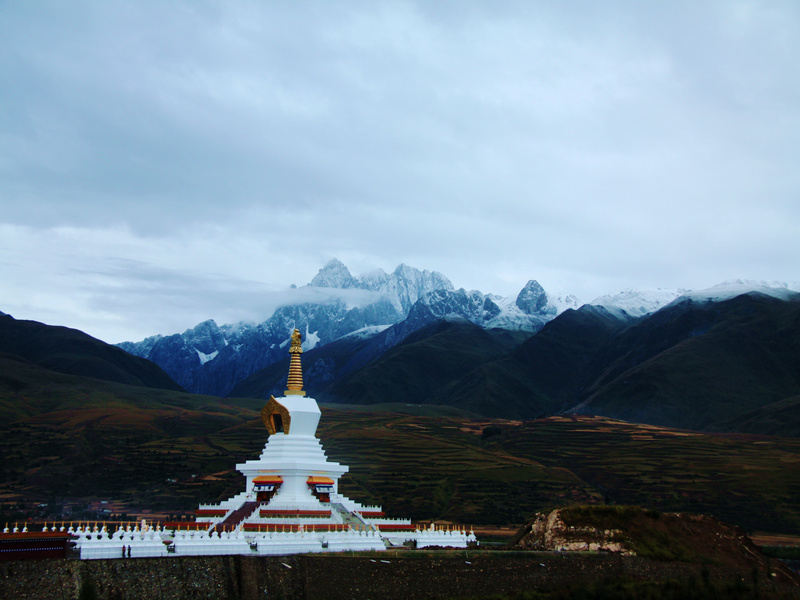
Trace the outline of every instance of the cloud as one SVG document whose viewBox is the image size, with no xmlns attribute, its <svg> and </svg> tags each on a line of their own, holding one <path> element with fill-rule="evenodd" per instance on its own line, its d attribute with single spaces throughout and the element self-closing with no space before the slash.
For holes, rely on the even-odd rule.
<svg viewBox="0 0 800 600">
<path fill-rule="evenodd" d="M 298 271 L 291 272 L 290 265 L 262 269 L 264 280 L 249 279 L 253 268 L 230 268 L 246 258 L 269 264 L 268 251 L 226 239 L 190 235 L 193 261 L 186 261 L 185 241 L 168 238 L 143 238 L 124 230 L 97 230 L 62 228 L 43 231 L 30 228 L 0 225 L 4 245 L 0 246 L 0 264 L 7 286 L 2 311 L 16 317 L 34 319 L 56 324 L 67 322 L 72 326 L 114 342 L 141 339 L 145 335 L 179 333 L 207 319 L 216 319 L 219 323 L 262 322 L 280 306 L 340 301 L 352 306 L 362 306 L 376 300 L 376 293 L 365 290 L 342 290 L 302 286 L 293 288 L 268 282 L 304 275 Z"/>
<path fill-rule="evenodd" d="M 379 267 L 389 270 L 401 262 L 445 273 L 457 286 L 510 295 L 531 278 L 589 299 L 625 287 L 705 287 L 729 278 L 796 279 L 800 176 L 800 8 L 790 3 L 720 2 L 655 4 L 616 2 L 529 3 L 398 2 L 244 3 L 4 3 L 0 8 L 0 33 L 8 51 L 0 55 L 0 170 L 4 251 L 0 311 L 46 317 L 55 323 L 88 326 L 105 337 L 173 331 L 216 315 L 259 314 L 259 297 L 307 281 L 330 258 L 339 257 L 356 273 Z"/>
</svg>

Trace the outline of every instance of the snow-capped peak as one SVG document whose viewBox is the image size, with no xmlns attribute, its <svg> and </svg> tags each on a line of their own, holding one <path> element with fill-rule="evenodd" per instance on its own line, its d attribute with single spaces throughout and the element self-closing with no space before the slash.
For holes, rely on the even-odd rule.
<svg viewBox="0 0 800 600">
<path fill-rule="evenodd" d="M 389 276 L 383 269 L 379 268 L 359 276 L 358 278 L 362 287 L 376 291 L 380 289 L 382 285 L 384 285 Z"/>
<path fill-rule="evenodd" d="M 569 309 L 577 309 L 583 304 L 576 296 L 572 294 L 547 292 L 547 294 L 549 311 L 554 311 L 557 316 Z"/>
<path fill-rule="evenodd" d="M 390 327 L 392 325 L 384 324 L 386 325 L 367 326 L 351 332 L 340 337 L 336 340 L 355 339 L 367 339 L 376 335 Z"/>
<path fill-rule="evenodd" d="M 642 289 L 626 289 L 614 294 L 607 294 L 594 299 L 589 305 L 601 306 L 613 314 L 619 314 L 624 313 L 630 317 L 637 318 L 655 312 L 673 301 L 687 291 L 683 289 L 674 290 L 658 288 L 646 288 Z"/>
<path fill-rule="evenodd" d="M 450 291 L 454 289 L 451 282 L 439 272 L 426 270 L 422 271 L 404 264 L 399 264 L 390 275 L 379 269 L 357 278 L 352 276 L 347 267 L 340 261 L 334 258 L 327 263 L 310 282 L 309 287 L 319 287 L 345 289 L 354 288 L 377 292 L 379 296 L 387 298 L 395 307 L 399 314 L 406 314 L 412 305 L 421 298 L 432 291 L 444 289 Z"/>
<path fill-rule="evenodd" d="M 309 285 L 315 287 L 321 287 L 345 289 L 357 286 L 358 282 L 351 274 L 348 269 L 342 262 L 335 258 L 333 258 L 314 276 Z"/>
<path fill-rule="evenodd" d="M 791 283 L 759 281 L 736 279 L 738 280 L 729 280 L 706 289 L 686 291 L 679 299 L 690 299 L 694 301 L 712 301 L 717 302 L 727 300 L 745 294 L 755 292 L 781 299 L 787 299 L 796 295 L 800 290 L 800 282 Z"/>
<path fill-rule="evenodd" d="M 516 306 L 524 312 L 529 314 L 541 312 L 546 307 L 548 298 L 546 293 L 542 286 L 535 280 L 530 280 L 519 293 L 515 302 Z"/>
<path fill-rule="evenodd" d="M 627 289 L 615 294 L 602 295 L 589 304 L 603 307 L 613 314 L 635 318 L 652 313 L 676 301 L 687 299 L 699 302 L 708 301 L 724 301 L 746 293 L 757 292 L 783 299 L 789 298 L 800 291 L 800 282 L 792 283 L 757 281 L 736 279 L 726 281 L 710 288 L 699 290 L 691 290 L 680 288 L 676 290 L 659 288 Z"/>
</svg>

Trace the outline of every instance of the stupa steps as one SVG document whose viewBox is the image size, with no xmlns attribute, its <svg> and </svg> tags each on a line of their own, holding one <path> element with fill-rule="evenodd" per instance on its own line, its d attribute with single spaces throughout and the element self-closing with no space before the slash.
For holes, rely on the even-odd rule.
<svg viewBox="0 0 800 600">
<path fill-rule="evenodd" d="M 248 501 L 229 515 L 221 522 L 213 526 L 211 529 L 231 529 L 237 526 L 245 519 L 251 515 L 255 511 L 259 504 L 257 501 Z"/>
</svg>

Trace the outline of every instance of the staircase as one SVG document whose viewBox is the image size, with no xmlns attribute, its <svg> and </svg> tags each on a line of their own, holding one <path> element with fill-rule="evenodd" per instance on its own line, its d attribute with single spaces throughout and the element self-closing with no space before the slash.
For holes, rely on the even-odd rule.
<svg viewBox="0 0 800 600">
<path fill-rule="evenodd" d="M 343 523 L 357 529 L 366 528 L 374 531 L 374 526 L 368 525 L 354 514 L 349 511 L 340 503 L 331 503 L 331 507 L 342 517 Z"/>
<path fill-rule="evenodd" d="M 251 515 L 260 503 L 256 501 L 245 502 L 245 503 L 229 515 L 222 521 L 214 525 L 209 531 L 229 531 L 239 525 L 243 520 Z"/>
</svg>

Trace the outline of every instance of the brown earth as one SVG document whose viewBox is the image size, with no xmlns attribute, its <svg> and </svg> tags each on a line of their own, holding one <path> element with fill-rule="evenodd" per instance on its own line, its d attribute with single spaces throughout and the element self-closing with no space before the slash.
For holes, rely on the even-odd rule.
<svg viewBox="0 0 800 600">
<path fill-rule="evenodd" d="M 800 536 L 760 532 L 755 532 L 749 536 L 758 546 L 796 546 L 800 547 Z"/>
</svg>

